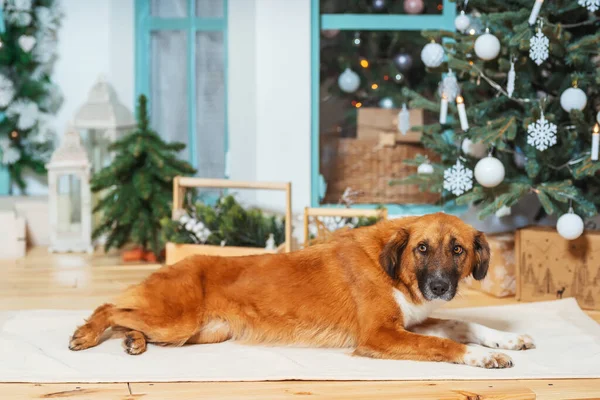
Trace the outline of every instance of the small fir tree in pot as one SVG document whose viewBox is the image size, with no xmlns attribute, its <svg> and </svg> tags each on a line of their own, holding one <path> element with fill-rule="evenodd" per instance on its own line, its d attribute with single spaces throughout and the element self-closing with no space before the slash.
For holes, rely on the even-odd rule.
<svg viewBox="0 0 600 400">
<path fill-rule="evenodd" d="M 181 143 L 166 143 L 149 125 L 146 96 L 140 95 L 138 103 L 138 125 L 136 130 L 111 145 L 110 150 L 115 152 L 114 161 L 95 175 L 91 182 L 91 191 L 105 193 L 93 211 L 101 213 L 101 221 L 92 234 L 94 239 L 106 235 L 105 252 L 112 248 L 120 248 L 129 243 L 138 245 L 137 256 L 127 253 L 123 258 L 128 260 L 144 258 L 148 261 L 153 261 L 160 257 L 163 247 L 160 237 L 161 226 L 159 221 L 170 214 L 170 206 L 172 199 L 173 177 L 194 174 L 196 170 L 188 163 L 179 159 L 176 154 L 186 147 Z"/>
</svg>

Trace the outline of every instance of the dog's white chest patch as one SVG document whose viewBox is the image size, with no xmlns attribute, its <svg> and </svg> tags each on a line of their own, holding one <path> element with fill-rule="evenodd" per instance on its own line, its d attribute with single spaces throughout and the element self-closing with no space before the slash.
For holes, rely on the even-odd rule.
<svg viewBox="0 0 600 400">
<path fill-rule="evenodd" d="M 444 301 L 440 300 L 427 301 L 421 304 L 415 304 L 407 300 L 403 292 L 394 288 L 393 291 L 393 295 L 396 302 L 402 310 L 404 327 L 407 328 L 419 324 L 427 319 L 433 311 L 443 305 Z"/>
</svg>

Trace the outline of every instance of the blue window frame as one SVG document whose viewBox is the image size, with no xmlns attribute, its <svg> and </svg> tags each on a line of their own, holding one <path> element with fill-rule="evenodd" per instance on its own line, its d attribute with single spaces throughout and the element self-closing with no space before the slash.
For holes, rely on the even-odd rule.
<svg viewBox="0 0 600 400">
<path fill-rule="evenodd" d="M 449 0 L 443 0 L 443 13 L 439 15 L 379 14 L 320 14 L 320 0 L 311 0 L 311 202 L 312 206 L 333 207 L 340 206 L 335 204 L 320 204 L 320 198 L 324 191 L 324 180 L 319 171 L 320 161 L 319 101 L 320 81 L 320 50 L 321 30 L 384 31 L 417 31 L 429 29 L 455 30 L 454 21 L 456 14 L 456 4 Z M 386 206 L 392 215 L 421 214 L 438 211 L 440 207 L 429 205 L 406 205 L 390 204 Z M 457 208 L 450 205 L 443 208 L 447 212 L 456 212 L 463 209 L 462 207 Z M 352 207 L 363 208 L 376 208 L 376 204 L 357 204 Z"/>
<path fill-rule="evenodd" d="M 0 195 L 8 195 L 10 192 L 10 177 L 8 167 L 0 163 Z M 5 27 L 2 7 L 0 7 L 0 33 L 4 33 Z M 4 113 L 0 112 L 0 122 L 5 118 Z M 2 155 L 0 150 L 0 152 L 0 158 Z"/>
<path fill-rule="evenodd" d="M 151 122 L 159 134 L 171 139 L 186 142 L 187 148 L 182 155 L 198 170 L 198 174 L 205 177 L 222 177 L 227 175 L 226 155 L 228 147 L 227 100 L 227 0 L 135 0 L 135 88 L 136 98 L 141 94 L 147 95 L 151 112 Z M 165 107 L 166 118 L 178 125 L 171 127 L 175 134 L 164 134 L 170 125 L 163 122 L 163 129 L 157 128 L 157 107 Z M 167 98 L 156 94 L 161 90 L 169 92 Z M 173 105 L 172 100 L 179 100 L 179 108 Z M 204 142 L 213 140 L 209 146 L 204 146 Z M 161 86 L 159 91 L 152 85 Z M 152 102 L 164 102 L 159 105 Z"/>
</svg>

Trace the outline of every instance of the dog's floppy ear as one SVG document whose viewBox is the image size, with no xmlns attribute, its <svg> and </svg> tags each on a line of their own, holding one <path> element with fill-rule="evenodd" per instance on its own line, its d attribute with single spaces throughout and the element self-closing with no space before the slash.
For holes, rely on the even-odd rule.
<svg viewBox="0 0 600 400">
<path fill-rule="evenodd" d="M 484 279 L 487 273 L 489 267 L 490 259 L 490 248 L 485 236 L 482 232 L 478 232 L 474 240 L 475 261 L 472 270 L 472 274 L 475 280 L 480 280 Z"/>
<path fill-rule="evenodd" d="M 393 235 L 391 239 L 387 242 L 383 248 L 379 258 L 379 262 L 386 273 L 394 280 L 398 278 L 398 270 L 400 265 L 401 255 L 408 241 L 409 234 L 405 229 L 401 229 Z"/>
</svg>

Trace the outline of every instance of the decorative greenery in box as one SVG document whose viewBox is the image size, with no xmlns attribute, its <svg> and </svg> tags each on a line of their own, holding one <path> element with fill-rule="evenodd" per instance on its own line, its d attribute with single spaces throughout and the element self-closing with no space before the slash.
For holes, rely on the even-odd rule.
<svg viewBox="0 0 600 400">
<path fill-rule="evenodd" d="M 258 209 L 245 209 L 231 194 L 220 197 L 214 206 L 206 204 L 200 201 L 195 201 L 192 206 L 188 206 L 185 214 L 178 220 L 173 220 L 165 217 L 161 222 L 163 228 L 162 235 L 164 241 L 180 244 L 202 244 L 228 246 L 268 248 L 274 249 L 285 241 L 285 219 L 277 216 L 268 216 Z"/>
</svg>

